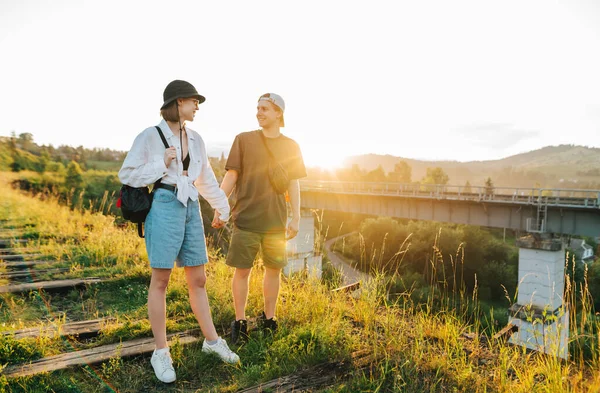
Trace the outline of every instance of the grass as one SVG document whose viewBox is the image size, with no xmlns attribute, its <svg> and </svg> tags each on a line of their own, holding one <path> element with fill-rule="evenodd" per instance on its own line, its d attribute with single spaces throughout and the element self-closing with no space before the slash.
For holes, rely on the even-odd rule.
<svg viewBox="0 0 600 393">
<path fill-rule="evenodd" d="M 90 169 L 93 169 L 107 171 L 119 171 L 121 167 L 122 162 L 120 161 L 106 161 L 88 160 L 86 163 L 86 167 Z"/>
<path fill-rule="evenodd" d="M 352 369 L 347 377 L 322 390 L 326 392 L 566 392 L 598 391 L 600 387 L 599 347 L 597 337 L 587 335 L 596 319 L 574 315 L 573 344 L 585 346 L 592 354 L 561 362 L 547 355 L 532 353 L 490 338 L 495 331 L 478 322 L 486 317 L 475 298 L 452 292 L 445 286 L 424 291 L 422 303 L 409 291 L 388 299 L 389 278 L 379 275 L 363 288 L 360 296 L 354 298 L 342 293 L 331 293 L 321 281 L 295 276 L 283 282 L 278 310 L 280 328 L 274 336 L 265 336 L 254 330 L 248 343 L 235 349 L 243 361 L 238 365 L 227 365 L 201 351 L 201 342 L 185 346 L 176 343 L 171 347 L 178 378 L 175 384 L 166 386 L 156 380 L 149 363 L 149 355 L 124 359 L 116 357 L 107 362 L 30 377 L 10 379 L 0 376 L 0 390 L 11 392 L 232 392 L 326 362 L 346 361 Z M 0 331 L 110 316 L 115 318 L 98 338 L 81 342 L 71 338 L 52 337 L 17 340 L 12 336 L 0 337 L 0 363 L 7 366 L 54 354 L 137 338 L 151 336 L 145 303 L 150 274 L 144 246 L 134 227 L 119 228 L 111 217 L 85 210 L 71 210 L 51 198 L 27 196 L 8 187 L 11 174 L 0 174 L 0 221 L 16 229 L 38 233 L 27 246 L 38 248 L 55 261 L 53 266 L 70 268 L 56 277 L 67 278 L 96 276 L 106 278 L 107 282 L 62 294 L 33 291 L 27 294 L 0 294 Z M 211 251 L 208 273 L 208 294 L 218 332 L 225 333 L 234 315 L 230 287 L 232 270 L 226 266 L 221 255 Z M 167 292 L 168 332 L 197 328 L 188 300 L 183 269 L 174 269 Z M 261 266 L 251 276 L 248 315 L 253 318 L 262 311 Z M 583 304 L 575 291 L 570 291 L 571 300 L 579 310 L 589 311 L 589 303 Z M 367 354 L 369 362 L 359 364 L 352 356 L 358 353 Z M 441 255 L 433 254 L 430 263 L 438 265 Z M 470 340 L 464 333 L 473 333 Z"/>
</svg>

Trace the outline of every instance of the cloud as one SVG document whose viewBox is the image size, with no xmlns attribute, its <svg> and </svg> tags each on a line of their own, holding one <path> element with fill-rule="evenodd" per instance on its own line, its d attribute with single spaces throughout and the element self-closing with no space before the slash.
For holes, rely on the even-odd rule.
<svg viewBox="0 0 600 393">
<path fill-rule="evenodd" d="M 472 145 L 479 147 L 493 149 L 497 151 L 508 149 L 517 145 L 521 142 L 530 139 L 540 137 L 540 131 L 517 129 L 513 124 L 507 123 L 480 123 L 462 127 L 455 130 L 456 133 L 466 140 Z"/>
</svg>

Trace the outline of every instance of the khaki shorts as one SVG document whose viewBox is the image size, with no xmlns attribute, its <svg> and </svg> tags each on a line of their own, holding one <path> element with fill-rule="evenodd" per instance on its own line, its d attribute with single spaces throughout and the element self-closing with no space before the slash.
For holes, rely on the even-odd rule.
<svg viewBox="0 0 600 393">
<path fill-rule="evenodd" d="M 236 268 L 252 268 L 257 255 L 260 249 L 262 256 L 263 264 L 267 267 L 281 269 L 287 265 L 287 258 L 285 232 L 270 234 L 247 231 L 234 227 L 226 260 L 226 264 Z"/>
</svg>

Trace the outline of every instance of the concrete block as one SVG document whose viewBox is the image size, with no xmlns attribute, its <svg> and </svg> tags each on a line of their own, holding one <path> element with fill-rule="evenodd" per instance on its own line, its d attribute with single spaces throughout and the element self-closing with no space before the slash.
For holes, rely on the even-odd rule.
<svg viewBox="0 0 600 393">
<path fill-rule="evenodd" d="M 554 309 L 561 305 L 564 291 L 564 268 L 565 270 L 564 250 L 555 251 L 551 251 L 539 249 L 519 248 L 519 275 L 517 303 L 522 304 L 531 304 L 540 308 L 548 307 Z"/>
<path fill-rule="evenodd" d="M 289 255 L 308 253 L 312 252 L 314 248 L 315 235 L 314 224 L 314 219 L 311 215 L 310 217 L 301 217 L 299 224 L 299 232 L 296 237 L 292 239 L 287 241 L 287 250 Z"/>
<path fill-rule="evenodd" d="M 518 327 L 518 331 L 512 334 L 509 340 L 510 343 L 523 346 L 530 349 L 559 357 L 564 359 L 568 359 L 569 316 L 568 310 L 562 309 L 557 316 L 557 321 L 550 324 L 545 324 L 540 321 L 535 320 L 531 322 L 516 318 L 510 318 L 509 323 Z"/>
</svg>

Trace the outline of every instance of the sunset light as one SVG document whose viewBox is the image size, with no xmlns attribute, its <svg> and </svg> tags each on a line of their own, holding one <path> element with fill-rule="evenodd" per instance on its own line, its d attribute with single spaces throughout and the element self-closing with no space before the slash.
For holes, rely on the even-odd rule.
<svg viewBox="0 0 600 393">
<path fill-rule="evenodd" d="M 0 217 L 0 392 L 339 392 L 600 392 L 600 41 L 600 0 L 259 1 L 59 0 L 0 0 Z"/>
<path fill-rule="evenodd" d="M 333 169 L 341 167 L 346 156 L 342 152 L 336 151 L 332 151 L 315 146 L 303 146 L 303 157 L 307 167 L 318 167 L 322 169 Z"/>
</svg>

